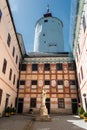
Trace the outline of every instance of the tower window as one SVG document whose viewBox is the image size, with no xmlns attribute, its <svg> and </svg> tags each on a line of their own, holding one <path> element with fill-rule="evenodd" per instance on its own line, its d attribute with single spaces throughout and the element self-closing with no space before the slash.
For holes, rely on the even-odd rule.
<svg viewBox="0 0 87 130">
<path fill-rule="evenodd" d="M 44 22 L 48 22 L 47 18 L 45 21 L 44 19 Z"/>
<path fill-rule="evenodd" d="M 45 36 L 45 34 L 42 35 Z"/>
<path fill-rule="evenodd" d="M 43 42 L 46 43 L 46 41 Z"/>
</svg>

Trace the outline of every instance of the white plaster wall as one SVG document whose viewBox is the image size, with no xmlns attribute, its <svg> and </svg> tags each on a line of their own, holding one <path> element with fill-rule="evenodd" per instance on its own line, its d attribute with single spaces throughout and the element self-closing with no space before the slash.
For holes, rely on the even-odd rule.
<svg viewBox="0 0 87 130">
<path fill-rule="evenodd" d="M 15 33 L 11 19 L 10 15 L 6 2 L 6 0 L 0 0 L 0 8 L 2 12 L 2 17 L 0 23 L 0 89 L 2 89 L 3 90 L 1 103 L 0 108 L 0 112 L 1 114 L 4 110 L 5 106 L 6 94 L 9 94 L 10 95 L 9 99 L 8 106 L 11 106 L 11 103 L 14 107 L 15 103 L 15 99 L 17 95 L 17 80 L 19 76 L 19 61 L 21 57 L 21 55 L 18 44 Z M 7 61 L 6 73 L 5 74 L 2 72 L 4 57 Z M 8 33 L 10 33 L 11 38 L 11 42 L 10 47 L 8 47 L 7 42 Z M 12 70 L 12 75 L 11 82 L 9 79 L 10 67 Z M 14 57 L 12 56 L 13 46 L 15 47 L 15 53 Z M 14 74 L 16 75 L 15 83 L 13 86 L 13 80 Z M 16 65 L 16 55 L 18 55 L 18 62 Z"/>
<path fill-rule="evenodd" d="M 37 52 L 63 52 L 64 50 L 64 45 L 63 34 L 62 27 L 63 29 L 62 24 L 62 22 L 58 19 L 54 17 L 48 17 L 46 18 L 42 18 L 36 23 L 35 30 L 34 46 L 34 51 Z M 48 20 L 48 22 L 44 22 L 44 20 Z"/>
</svg>

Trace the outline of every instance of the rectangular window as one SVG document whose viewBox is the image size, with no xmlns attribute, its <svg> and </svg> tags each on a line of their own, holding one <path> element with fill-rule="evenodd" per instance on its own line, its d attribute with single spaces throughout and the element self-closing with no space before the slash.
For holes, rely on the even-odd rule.
<svg viewBox="0 0 87 130">
<path fill-rule="evenodd" d="M 14 58 L 15 52 L 15 47 L 13 47 L 13 51 L 12 54 Z"/>
<path fill-rule="evenodd" d="M 7 62 L 5 58 L 3 64 L 2 72 L 5 74 L 7 65 Z"/>
<path fill-rule="evenodd" d="M 75 70 L 75 64 L 73 63 L 68 63 L 68 69 L 71 70 Z"/>
<path fill-rule="evenodd" d="M 81 83 L 80 72 L 78 75 L 78 79 L 79 85 Z"/>
<path fill-rule="evenodd" d="M 44 69 L 45 71 L 49 71 L 50 69 L 50 64 L 44 64 Z"/>
<path fill-rule="evenodd" d="M 22 71 L 26 71 L 27 64 L 26 66 L 26 64 L 22 64 L 21 69 Z"/>
<path fill-rule="evenodd" d="M 75 80 L 71 80 L 69 81 L 70 85 L 75 85 L 75 83 L 76 85 Z"/>
<path fill-rule="evenodd" d="M 7 43 L 10 48 L 11 38 L 11 37 L 9 33 L 8 32 Z"/>
<path fill-rule="evenodd" d="M 16 65 L 18 62 L 18 55 L 16 55 Z"/>
<path fill-rule="evenodd" d="M 45 23 L 49 21 L 47 19 L 43 21 L 45 22 Z"/>
<path fill-rule="evenodd" d="M 1 88 L 0 91 L 0 106 L 1 104 L 2 96 L 2 92 L 3 92 Z"/>
<path fill-rule="evenodd" d="M 36 108 L 36 98 L 31 98 L 30 101 L 30 108 Z"/>
<path fill-rule="evenodd" d="M 25 85 L 25 80 L 20 80 L 20 85 Z"/>
<path fill-rule="evenodd" d="M 65 108 L 64 98 L 63 100 L 63 98 L 59 98 L 58 101 L 58 108 Z"/>
<path fill-rule="evenodd" d="M 0 20 L 1 22 L 2 13 L 1 9 L 0 12 Z"/>
<path fill-rule="evenodd" d="M 10 67 L 9 79 L 10 80 L 11 80 L 12 74 L 12 69 Z"/>
<path fill-rule="evenodd" d="M 58 80 L 58 85 L 63 85 L 63 80 Z"/>
<path fill-rule="evenodd" d="M 17 79 L 17 88 L 19 88 L 19 79 Z"/>
<path fill-rule="evenodd" d="M 83 81 L 83 70 L 81 65 L 81 75 Z"/>
<path fill-rule="evenodd" d="M 50 81 L 49 80 L 45 80 L 45 85 L 50 85 Z"/>
<path fill-rule="evenodd" d="M 86 27 L 86 22 L 85 15 L 83 15 L 83 27 L 85 33 Z"/>
<path fill-rule="evenodd" d="M 32 85 L 37 85 L 37 80 L 32 80 Z"/>
<path fill-rule="evenodd" d="M 13 82 L 13 86 L 15 83 L 16 75 L 14 73 Z"/>
<path fill-rule="evenodd" d="M 78 43 L 78 51 L 80 55 L 80 48 Z"/>
<path fill-rule="evenodd" d="M 32 71 L 37 71 L 38 69 L 38 64 L 32 64 Z"/>
<path fill-rule="evenodd" d="M 59 63 L 56 65 L 57 69 L 58 70 L 62 70 L 62 63 Z"/>
</svg>

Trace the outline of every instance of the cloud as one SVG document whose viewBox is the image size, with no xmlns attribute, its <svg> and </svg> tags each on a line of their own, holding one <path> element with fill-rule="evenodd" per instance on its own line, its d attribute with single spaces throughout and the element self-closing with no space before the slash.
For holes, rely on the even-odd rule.
<svg viewBox="0 0 87 130">
<path fill-rule="evenodd" d="M 12 12 L 17 12 L 18 11 L 18 7 L 17 2 L 16 0 L 9 0 L 10 5 Z"/>
</svg>

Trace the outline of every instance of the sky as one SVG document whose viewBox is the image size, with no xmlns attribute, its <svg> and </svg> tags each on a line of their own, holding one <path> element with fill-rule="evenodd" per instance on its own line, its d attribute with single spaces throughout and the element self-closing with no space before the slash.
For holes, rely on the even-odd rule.
<svg viewBox="0 0 87 130">
<path fill-rule="evenodd" d="M 34 38 L 35 24 L 39 18 L 40 19 L 47 11 L 47 6 L 49 3 L 49 9 L 53 16 L 59 18 L 63 23 L 63 31 L 64 41 L 65 51 L 71 51 L 72 40 L 71 39 L 71 35 L 73 35 L 73 31 L 72 25 L 75 26 L 72 24 L 74 17 L 72 17 L 72 13 L 73 11 L 75 12 L 73 5 L 74 2 L 74 5 L 76 0 L 9 0 L 10 5 L 14 22 L 16 29 L 17 32 L 22 34 L 24 43 L 25 45 L 26 52 L 33 52 L 34 46 Z M 75 16 L 75 13 L 74 14 Z"/>
</svg>

